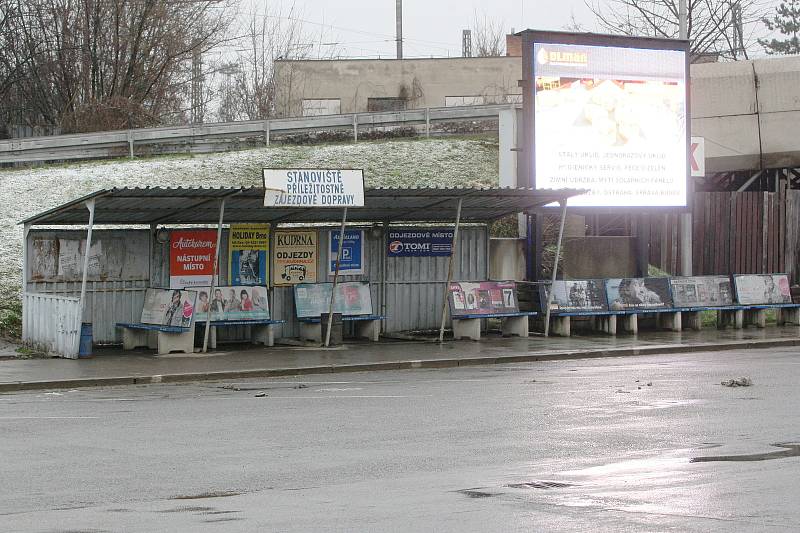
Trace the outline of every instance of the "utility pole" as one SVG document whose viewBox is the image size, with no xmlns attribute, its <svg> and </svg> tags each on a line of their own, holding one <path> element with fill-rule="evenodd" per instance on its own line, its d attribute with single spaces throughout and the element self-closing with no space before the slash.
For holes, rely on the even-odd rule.
<svg viewBox="0 0 800 533">
<path fill-rule="evenodd" d="M 403 59 L 403 48 L 402 25 L 402 0 L 396 0 L 396 35 L 397 55 L 397 59 Z"/>
<path fill-rule="evenodd" d="M 201 44 L 199 38 L 194 38 L 193 43 L 191 73 L 191 120 L 192 124 L 198 124 L 203 122 L 203 116 L 202 75 L 202 63 Z"/>
<path fill-rule="evenodd" d="M 472 57 L 472 48 L 471 29 L 464 29 L 462 35 L 462 57 Z"/>
<path fill-rule="evenodd" d="M 680 274 L 684 276 L 692 276 L 692 265 L 693 247 L 692 234 L 693 218 L 691 210 L 680 215 L 679 222 L 680 247 L 681 253 Z M 688 39 L 688 25 L 687 0 L 680 0 L 678 13 L 679 17 L 679 38 L 683 40 Z M 691 205 L 691 198 L 688 197 L 694 193 L 694 185 L 691 177 L 686 177 L 689 181 L 687 185 L 687 199 Z M 691 122 L 690 117 L 686 116 L 686 127 L 691 129 Z M 690 79 L 685 81 L 689 83 Z"/>
</svg>

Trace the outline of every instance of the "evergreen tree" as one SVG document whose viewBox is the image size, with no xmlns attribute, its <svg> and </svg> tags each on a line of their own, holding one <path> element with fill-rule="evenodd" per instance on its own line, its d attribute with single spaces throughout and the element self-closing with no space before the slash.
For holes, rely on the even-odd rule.
<svg viewBox="0 0 800 533">
<path fill-rule="evenodd" d="M 800 54 L 800 38 L 797 37 L 800 32 L 800 0 L 789 0 L 789 2 L 782 2 L 776 9 L 774 16 L 770 18 L 765 17 L 761 20 L 770 31 L 777 31 L 786 38 L 779 40 L 774 38 L 770 40 L 765 40 L 759 39 L 759 44 L 763 47 L 767 54 L 771 54 L 789 55 Z"/>
</svg>

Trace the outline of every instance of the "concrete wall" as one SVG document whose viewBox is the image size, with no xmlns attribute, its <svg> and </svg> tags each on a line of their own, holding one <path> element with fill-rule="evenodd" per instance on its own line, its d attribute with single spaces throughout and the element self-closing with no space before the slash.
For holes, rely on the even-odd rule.
<svg viewBox="0 0 800 533">
<path fill-rule="evenodd" d="M 795 166 L 800 166 L 800 147 L 793 129 L 800 120 L 800 56 L 732 62 L 695 64 L 691 69 L 691 135 L 705 137 L 706 169 L 709 173 L 726 171 Z M 449 59 L 285 61 L 275 62 L 278 85 L 277 105 L 280 116 L 301 116 L 303 99 L 339 99 L 341 113 L 367 112 L 369 97 L 407 97 L 407 108 L 443 107 L 447 97 L 483 95 L 485 103 L 508 102 L 521 95 L 522 58 L 505 56 L 489 58 L 455 58 Z M 506 175 L 514 166 L 504 152 L 502 175 Z M 508 116 L 502 128 L 514 131 Z M 515 141 L 509 141 L 502 151 L 514 148 Z"/>
<path fill-rule="evenodd" d="M 407 108 L 444 107 L 446 97 L 473 96 L 484 96 L 484 104 L 510 102 L 508 95 L 520 95 L 521 59 L 517 57 L 491 57 L 487 58 L 453 58 L 441 59 L 277 61 L 275 66 L 278 83 L 277 105 L 279 116 L 301 116 L 303 99 L 341 99 L 340 113 L 367 112 L 369 97 L 407 97 Z"/>
<path fill-rule="evenodd" d="M 496 280 L 524 280 L 526 273 L 525 248 L 525 240 L 513 238 L 491 238 L 489 244 L 489 279 Z"/>
<path fill-rule="evenodd" d="M 584 237 L 582 238 L 567 238 L 564 242 L 564 253 L 562 273 L 564 279 L 580 279 L 626 277 L 635 277 L 637 273 L 636 250 L 636 237 Z"/>
</svg>

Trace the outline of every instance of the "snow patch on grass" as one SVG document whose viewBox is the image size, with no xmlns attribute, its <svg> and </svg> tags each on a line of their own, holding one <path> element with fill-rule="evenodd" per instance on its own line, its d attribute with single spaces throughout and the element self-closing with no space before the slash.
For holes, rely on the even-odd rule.
<svg viewBox="0 0 800 533">
<path fill-rule="evenodd" d="M 23 169 L 0 170 L 0 199 L 4 207 L 0 216 L 0 307 L 4 308 L 19 301 L 21 278 L 23 228 L 18 221 L 104 188 L 132 186 L 260 186 L 262 167 L 304 167 L 359 168 L 364 169 L 367 186 L 489 186 L 498 184 L 498 146 L 495 140 L 450 138 L 367 142 L 313 146 L 281 146 L 203 155 L 171 156 L 147 159 L 88 162 Z"/>
</svg>

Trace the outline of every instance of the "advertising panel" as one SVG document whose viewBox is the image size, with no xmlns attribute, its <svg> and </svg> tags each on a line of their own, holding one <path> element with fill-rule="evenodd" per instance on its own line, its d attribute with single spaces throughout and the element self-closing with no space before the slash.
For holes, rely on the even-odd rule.
<svg viewBox="0 0 800 533">
<path fill-rule="evenodd" d="M 273 284 L 277 286 L 283 286 L 306 282 L 313 283 L 317 281 L 318 248 L 317 230 L 275 230 L 275 237 Z"/>
<path fill-rule="evenodd" d="M 209 286 L 213 275 L 213 265 L 216 247 L 217 234 L 216 230 L 172 230 L 170 237 L 170 288 L 177 289 L 188 287 Z"/>
<path fill-rule="evenodd" d="M 265 286 L 240 286 L 227 286 L 215 287 L 211 298 L 209 292 L 210 287 L 203 287 L 197 288 L 197 301 L 195 313 L 195 319 L 202 322 L 206 320 L 209 309 L 211 313 L 211 320 L 222 321 L 257 320 L 265 320 L 270 318 L 268 291 Z"/>
<path fill-rule="evenodd" d="M 321 169 L 263 169 L 263 177 L 265 192 L 264 207 L 364 207 L 363 170 Z"/>
<path fill-rule="evenodd" d="M 145 293 L 145 297 L 140 321 L 144 324 L 190 327 L 193 321 L 197 294 L 194 290 L 182 290 L 178 289 L 172 290 L 148 288 Z"/>
<path fill-rule="evenodd" d="M 363 274 L 364 270 L 364 230 L 346 230 L 344 233 L 344 242 L 341 248 L 341 255 L 339 271 L 340 275 L 346 275 Z M 328 258 L 329 268 L 328 273 L 332 276 L 335 272 L 337 255 L 339 248 L 340 230 L 329 230 L 329 251 Z"/>
<path fill-rule="evenodd" d="M 391 228 L 388 232 L 387 257 L 449 257 L 451 253 L 454 231 L 450 229 L 436 228 Z"/>
<path fill-rule="evenodd" d="M 535 189 L 575 188 L 589 190 L 587 194 L 571 198 L 568 205 L 578 207 L 683 207 L 687 205 L 688 163 L 687 76 L 686 42 L 631 38 L 625 39 L 562 33 L 532 32 L 526 51 L 531 75 L 531 93 L 524 96 L 532 104 L 526 107 L 532 115 L 532 139 L 534 143 L 532 166 Z"/>
<path fill-rule="evenodd" d="M 488 314 L 519 311 L 515 290 L 515 283 L 511 281 L 487 281 L 485 282 L 451 282 L 448 291 L 448 300 L 450 308 L 451 318 L 465 315 Z"/>
<path fill-rule="evenodd" d="M 231 224 L 229 232 L 229 279 L 233 285 L 266 285 L 268 281 L 269 247 L 269 236 L 270 226 L 266 224 Z"/>
<path fill-rule="evenodd" d="M 670 278 L 670 282 L 674 305 L 678 307 L 716 307 L 733 305 L 733 291 L 731 281 L 728 276 L 697 276 L 695 277 L 684 277 Z"/>
<path fill-rule="evenodd" d="M 553 297 L 550 308 L 555 312 L 608 311 L 608 306 L 603 279 L 594 279 L 592 280 L 557 280 L 554 285 Z M 541 309 L 546 309 L 548 294 L 549 284 L 540 284 Z"/>
<path fill-rule="evenodd" d="M 771 304 L 777 304 L 792 303 L 789 280 L 787 274 L 765 274 L 761 275 L 734 275 L 734 281 L 738 303 L 746 305 Z"/>
<path fill-rule="evenodd" d="M 334 313 L 340 313 L 344 315 L 369 315 L 373 314 L 371 295 L 368 282 L 343 282 L 337 284 L 334 305 Z M 298 318 L 318 317 L 323 313 L 329 312 L 332 287 L 333 283 L 320 283 L 316 284 L 299 284 L 294 287 L 295 306 Z"/>
<path fill-rule="evenodd" d="M 610 311 L 671 308 L 673 303 L 670 291 L 669 278 L 613 278 L 606 280 L 607 299 Z"/>
</svg>

